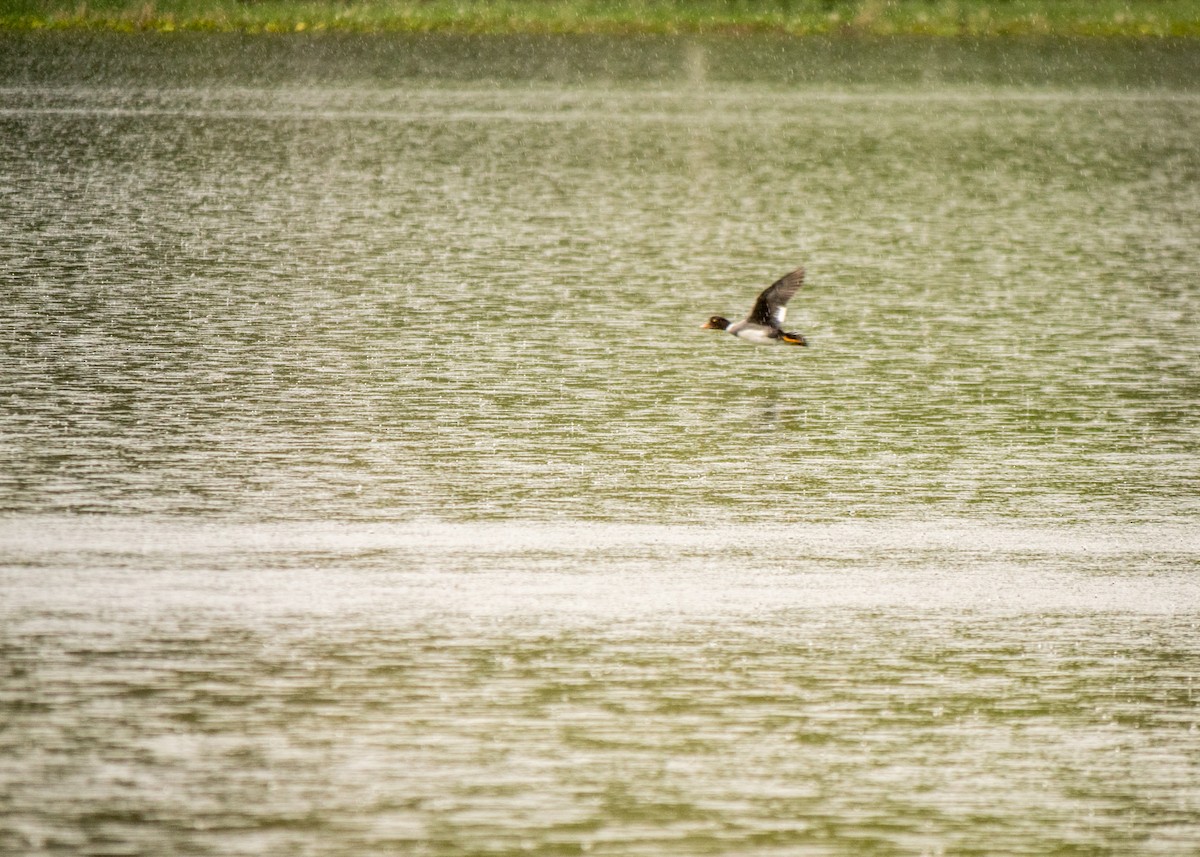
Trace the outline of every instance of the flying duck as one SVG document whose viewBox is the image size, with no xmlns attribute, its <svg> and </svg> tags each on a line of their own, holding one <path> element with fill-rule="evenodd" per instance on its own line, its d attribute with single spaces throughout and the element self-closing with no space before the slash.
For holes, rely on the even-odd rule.
<svg viewBox="0 0 1200 857">
<path fill-rule="evenodd" d="M 733 323 L 721 316 L 713 316 L 700 327 L 705 329 L 724 330 L 745 341 L 756 344 L 774 344 L 783 343 L 802 346 L 807 345 L 805 337 L 798 333 L 786 332 L 781 328 L 786 316 L 786 304 L 804 282 L 805 268 L 800 267 L 784 276 L 762 292 L 758 297 L 751 312 L 744 320 Z"/>
</svg>

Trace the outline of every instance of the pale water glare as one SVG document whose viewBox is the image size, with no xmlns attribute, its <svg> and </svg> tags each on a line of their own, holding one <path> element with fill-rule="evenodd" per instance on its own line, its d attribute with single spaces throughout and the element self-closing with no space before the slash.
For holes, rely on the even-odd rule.
<svg viewBox="0 0 1200 857">
<path fill-rule="evenodd" d="M 0 852 L 18 854 L 537 854 L 1188 853 L 1200 849 L 1200 530 L 1200 318 L 1200 50 L 1177 43 L 782 42 L 770 39 L 282 39 L 5 36 L 0 61 L 0 456 Z M 787 319 L 812 347 L 756 349 L 698 327 L 710 314 L 744 315 L 758 290 L 801 262 L 810 274 Z"/>
</svg>

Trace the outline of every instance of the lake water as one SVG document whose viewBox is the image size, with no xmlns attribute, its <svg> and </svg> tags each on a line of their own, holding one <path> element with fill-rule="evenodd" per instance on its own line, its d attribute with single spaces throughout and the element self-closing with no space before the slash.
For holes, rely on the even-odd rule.
<svg viewBox="0 0 1200 857">
<path fill-rule="evenodd" d="M 53 35 L 0 36 L 0 652 L 0 852 L 16 854 L 770 855 L 1000 853 L 1183 854 L 1200 846 L 1200 46 L 1184 43 L 786 41 L 770 38 L 532 39 Z M 811 347 L 762 349 L 698 327 L 710 314 L 744 315 L 758 290 L 802 262 L 809 276 L 787 319 Z"/>
</svg>

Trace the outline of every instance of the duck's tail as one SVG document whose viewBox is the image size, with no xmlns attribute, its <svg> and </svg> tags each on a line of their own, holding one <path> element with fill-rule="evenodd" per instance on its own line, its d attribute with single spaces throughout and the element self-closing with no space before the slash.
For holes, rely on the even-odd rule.
<svg viewBox="0 0 1200 857">
<path fill-rule="evenodd" d="M 801 334 L 797 333 L 781 332 L 780 339 L 783 343 L 801 346 L 807 346 L 806 338 Z"/>
</svg>

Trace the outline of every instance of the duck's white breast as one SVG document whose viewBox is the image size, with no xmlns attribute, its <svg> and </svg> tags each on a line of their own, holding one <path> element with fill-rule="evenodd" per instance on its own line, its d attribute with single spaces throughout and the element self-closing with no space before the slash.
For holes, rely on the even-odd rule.
<svg viewBox="0 0 1200 857">
<path fill-rule="evenodd" d="M 735 336 L 748 342 L 766 345 L 777 344 L 778 340 L 770 336 L 768 331 L 761 328 L 757 328 L 751 327 L 734 332 Z"/>
</svg>

